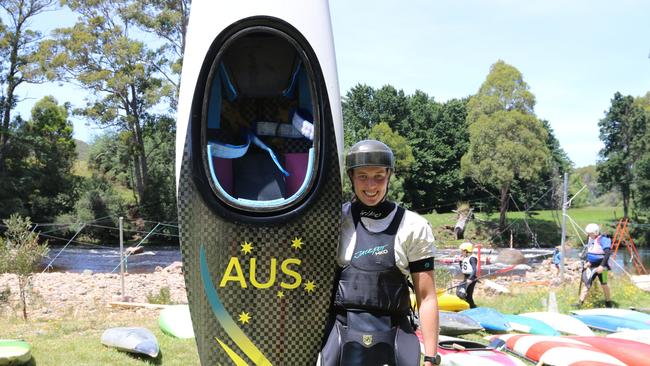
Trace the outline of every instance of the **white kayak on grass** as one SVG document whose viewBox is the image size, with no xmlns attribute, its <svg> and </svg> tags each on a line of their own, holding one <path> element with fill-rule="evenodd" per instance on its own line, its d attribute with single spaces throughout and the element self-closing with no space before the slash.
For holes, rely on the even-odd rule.
<svg viewBox="0 0 650 366">
<path fill-rule="evenodd" d="M 611 338 L 616 338 L 630 340 L 650 345 L 650 330 L 643 329 L 645 330 L 630 330 L 608 334 L 607 333 L 606 337 Z"/>
<path fill-rule="evenodd" d="M 105 330 L 101 337 L 101 343 L 109 347 L 115 348 L 121 351 L 146 355 L 156 359 L 159 353 L 159 345 L 155 335 L 145 328 L 137 327 L 117 327 Z"/>
<path fill-rule="evenodd" d="M 193 327 L 189 306 L 187 305 L 172 305 L 162 310 L 159 316 L 159 325 L 162 331 L 174 337 L 182 339 L 190 339 L 195 337 Z"/>
<path fill-rule="evenodd" d="M 22 364 L 28 362 L 31 358 L 31 345 L 25 341 L 19 340 L 0 339 L 0 365 L 17 365 Z"/>
<path fill-rule="evenodd" d="M 593 336 L 594 334 L 592 330 L 585 324 L 581 321 L 568 315 L 554 312 L 530 312 L 519 314 L 519 315 L 539 320 L 547 324 L 551 327 L 559 332 L 571 335 L 586 336 Z"/>
</svg>

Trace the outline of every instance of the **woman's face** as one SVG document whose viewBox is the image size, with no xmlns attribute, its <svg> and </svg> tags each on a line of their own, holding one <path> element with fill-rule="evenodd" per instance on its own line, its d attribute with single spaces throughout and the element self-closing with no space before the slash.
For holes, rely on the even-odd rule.
<svg viewBox="0 0 650 366">
<path fill-rule="evenodd" d="M 367 206 L 374 206 L 380 203 L 386 194 L 389 178 L 389 173 L 387 167 L 375 166 L 368 166 L 353 169 L 352 178 L 354 189 L 356 196 L 361 202 Z"/>
</svg>

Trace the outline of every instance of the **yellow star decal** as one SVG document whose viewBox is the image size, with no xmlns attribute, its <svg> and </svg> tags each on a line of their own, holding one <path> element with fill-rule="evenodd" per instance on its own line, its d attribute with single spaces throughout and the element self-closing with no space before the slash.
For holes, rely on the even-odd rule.
<svg viewBox="0 0 650 366">
<path fill-rule="evenodd" d="M 305 291 L 307 291 L 308 293 L 313 292 L 316 286 L 314 282 L 315 281 L 307 281 L 304 287 L 305 287 Z"/>
<path fill-rule="evenodd" d="M 243 312 L 239 315 L 239 319 L 240 323 L 244 324 L 249 323 L 249 321 L 251 318 L 248 312 Z"/>
<path fill-rule="evenodd" d="M 292 241 L 292 242 L 291 246 L 295 249 L 302 249 L 302 243 L 303 245 L 302 238 L 295 237 Z"/>
<path fill-rule="evenodd" d="M 253 248 L 252 243 L 247 242 L 245 241 L 241 246 L 242 249 L 240 250 L 245 254 L 249 254 L 252 252 Z"/>
<path fill-rule="evenodd" d="M 285 296 L 283 291 L 278 291 L 277 293 L 277 297 L 281 299 L 282 298 Z"/>
</svg>

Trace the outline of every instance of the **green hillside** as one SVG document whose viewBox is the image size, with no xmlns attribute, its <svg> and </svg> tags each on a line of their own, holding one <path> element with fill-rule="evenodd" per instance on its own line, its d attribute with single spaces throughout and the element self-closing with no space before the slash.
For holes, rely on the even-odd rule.
<svg viewBox="0 0 650 366">
<path fill-rule="evenodd" d="M 91 176 L 87 163 L 90 147 L 90 145 L 83 141 L 75 139 L 77 158 L 74 164 L 73 169 L 73 174 L 78 176 L 87 177 Z"/>
</svg>

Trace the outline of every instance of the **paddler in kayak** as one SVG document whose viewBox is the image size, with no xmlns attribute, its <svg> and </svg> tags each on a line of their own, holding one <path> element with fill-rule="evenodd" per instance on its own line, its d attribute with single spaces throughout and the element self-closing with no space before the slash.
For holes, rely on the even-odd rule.
<svg viewBox="0 0 650 366">
<path fill-rule="evenodd" d="M 611 252 L 611 239 L 601 233 L 598 224 L 592 223 L 586 226 L 585 230 L 588 236 L 585 266 L 583 273 L 582 280 L 585 286 L 580 293 L 578 307 L 582 306 L 594 279 L 597 277 L 600 281 L 605 299 L 605 303 L 606 307 L 611 308 L 612 306 L 610 290 L 608 284 L 608 271 L 610 268 L 608 263 Z"/>
<path fill-rule="evenodd" d="M 352 201 L 343 204 L 342 231 L 337 256 L 340 269 L 332 316 L 331 329 L 321 353 L 321 366 L 364 366 L 371 365 L 420 366 L 420 345 L 409 318 L 410 306 L 408 277 L 412 279 L 418 305 L 421 330 L 424 338 L 425 366 L 437 365 L 440 361 L 437 351 L 438 331 L 438 309 L 434 273 L 434 238 L 428 221 L 419 215 L 387 200 L 389 181 L 394 169 L 394 158 L 392 150 L 382 142 L 374 140 L 363 140 L 351 147 L 346 157 L 346 168 L 355 196 Z"/>
<path fill-rule="evenodd" d="M 477 280 L 477 269 L 478 259 L 473 253 L 473 244 L 470 242 L 467 242 L 460 244 L 459 249 L 461 253 L 461 258 L 460 265 L 461 271 L 464 277 L 464 282 L 458 286 L 456 292 L 457 296 L 467 301 L 471 308 L 476 308 L 473 298 L 473 293 Z"/>
</svg>

